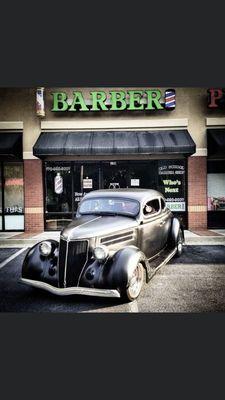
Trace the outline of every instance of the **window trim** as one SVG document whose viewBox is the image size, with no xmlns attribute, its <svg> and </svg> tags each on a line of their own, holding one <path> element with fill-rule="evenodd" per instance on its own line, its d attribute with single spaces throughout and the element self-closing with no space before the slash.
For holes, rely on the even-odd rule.
<svg viewBox="0 0 225 400">
<path fill-rule="evenodd" d="M 165 212 L 167 208 L 165 199 L 161 196 L 160 198 L 160 202 L 161 212 Z M 162 200 L 164 203 L 164 208 L 162 208 Z"/>
<path fill-rule="evenodd" d="M 147 220 L 156 216 L 160 214 L 162 210 L 161 207 L 160 197 L 155 197 L 157 198 L 154 198 L 150 200 L 150 199 L 144 203 L 144 206 L 142 208 L 142 214 L 145 220 Z M 156 212 L 148 214 L 150 215 L 145 215 L 143 211 L 146 204 L 151 201 L 155 201 L 153 200 L 158 200 L 159 204 L 159 210 Z"/>
</svg>

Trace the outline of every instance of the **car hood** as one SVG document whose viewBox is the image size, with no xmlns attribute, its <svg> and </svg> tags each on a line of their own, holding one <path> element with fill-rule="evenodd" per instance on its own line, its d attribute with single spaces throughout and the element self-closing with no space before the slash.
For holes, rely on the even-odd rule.
<svg viewBox="0 0 225 400">
<path fill-rule="evenodd" d="M 124 230 L 136 227 L 138 224 L 137 220 L 129 217 L 123 216 L 107 216 L 88 215 L 79 217 L 74 220 L 61 232 L 61 236 L 66 240 L 75 239 L 79 239 L 95 237 L 111 234 L 115 232 Z"/>
</svg>

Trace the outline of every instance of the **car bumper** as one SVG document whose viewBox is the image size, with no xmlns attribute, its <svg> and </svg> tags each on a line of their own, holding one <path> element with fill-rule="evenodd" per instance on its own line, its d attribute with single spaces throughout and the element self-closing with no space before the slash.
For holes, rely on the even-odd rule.
<svg viewBox="0 0 225 400">
<path fill-rule="evenodd" d="M 87 288 L 85 287 L 75 287 L 61 288 L 55 287 L 47 283 L 28 279 L 22 278 L 21 277 L 20 282 L 40 289 L 43 289 L 53 294 L 60 295 L 60 296 L 73 295 L 77 294 L 78 295 L 98 296 L 101 297 L 110 297 L 119 298 L 120 294 L 118 290 L 110 289 Z"/>
</svg>

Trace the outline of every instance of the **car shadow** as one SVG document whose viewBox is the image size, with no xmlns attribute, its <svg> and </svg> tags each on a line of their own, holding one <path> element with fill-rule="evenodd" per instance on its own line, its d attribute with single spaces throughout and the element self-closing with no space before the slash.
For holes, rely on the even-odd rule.
<svg viewBox="0 0 225 400">
<path fill-rule="evenodd" d="M 184 246 L 182 255 L 179 257 L 174 257 L 170 260 L 168 264 L 225 264 L 225 245 L 187 245 L 189 246 Z"/>
<path fill-rule="evenodd" d="M 33 288 L 20 284 L 20 289 L 17 288 L 17 292 L 14 291 L 14 296 L 16 296 L 20 311 L 35 312 L 55 312 L 59 313 L 88 312 L 93 312 L 100 309 L 104 309 L 109 313 L 111 308 L 113 313 L 117 307 L 125 311 L 128 310 L 127 303 L 124 303 L 122 299 L 118 298 L 108 298 L 91 296 L 77 295 L 58 296 L 45 291 L 40 289 Z M 10 311 L 9 308 L 10 304 L 8 302 L 8 311 Z M 0 307 L 1 310 L 1 304 Z M 17 304 L 16 307 L 17 310 Z"/>
<path fill-rule="evenodd" d="M 109 312 L 114 310 L 129 311 L 129 307 L 119 298 L 110 298 L 78 295 L 58 296 L 40 289 L 30 287 L 20 282 L 22 264 L 25 256 L 28 250 L 19 255 L 0 270 L 0 312 L 61 312 L 65 313 L 86 312 L 93 312 L 101 309 Z"/>
</svg>

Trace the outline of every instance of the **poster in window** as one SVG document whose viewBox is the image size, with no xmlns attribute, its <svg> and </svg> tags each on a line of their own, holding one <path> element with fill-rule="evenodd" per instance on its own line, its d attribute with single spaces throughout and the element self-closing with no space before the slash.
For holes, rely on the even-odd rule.
<svg viewBox="0 0 225 400">
<path fill-rule="evenodd" d="M 186 211 L 185 183 L 186 176 L 185 165 L 185 160 L 158 160 L 158 186 L 159 190 L 164 196 L 166 200 L 166 204 L 168 208 L 172 211 L 182 212 Z"/>
<path fill-rule="evenodd" d="M 140 185 L 140 179 L 131 179 L 131 186 L 135 186 L 139 187 Z"/>
<path fill-rule="evenodd" d="M 93 187 L 93 180 L 88 178 L 88 177 L 84 179 L 83 180 L 83 188 L 86 189 L 92 189 Z"/>
<path fill-rule="evenodd" d="M 56 194 L 59 194 L 63 193 L 63 179 L 59 172 L 58 171 L 54 179 L 54 189 Z"/>
</svg>

